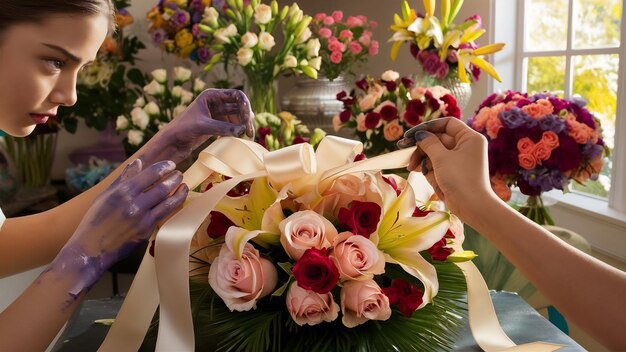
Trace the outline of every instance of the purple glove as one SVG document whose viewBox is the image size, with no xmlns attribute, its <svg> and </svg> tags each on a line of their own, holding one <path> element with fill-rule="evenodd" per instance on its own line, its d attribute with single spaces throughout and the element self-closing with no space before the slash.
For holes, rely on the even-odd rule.
<svg viewBox="0 0 626 352">
<path fill-rule="evenodd" d="M 75 284 L 69 294 L 74 299 L 92 286 L 109 267 L 127 255 L 141 243 L 150 237 L 158 223 L 182 205 L 188 193 L 188 187 L 182 183 L 182 173 L 175 170 L 175 164 L 170 161 L 160 161 L 143 170 L 141 160 L 137 159 L 128 165 L 121 175 L 102 193 L 97 197 L 86 213 L 73 235 L 54 260 L 48 269 L 62 276 L 76 275 Z"/>
<path fill-rule="evenodd" d="M 185 159 L 211 135 L 230 136 L 241 136 L 245 132 L 248 137 L 253 138 L 254 134 L 253 114 L 250 107 L 250 103 L 247 97 L 242 91 L 233 89 L 207 89 L 199 94 L 183 113 L 168 124 L 151 139 L 141 150 L 140 158 L 147 163 L 151 163 L 161 160 L 171 160 L 177 163 Z"/>
</svg>

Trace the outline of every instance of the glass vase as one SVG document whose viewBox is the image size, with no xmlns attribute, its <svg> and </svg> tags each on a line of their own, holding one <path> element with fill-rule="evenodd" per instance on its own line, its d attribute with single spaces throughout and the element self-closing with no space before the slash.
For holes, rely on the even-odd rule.
<svg viewBox="0 0 626 352">
<path fill-rule="evenodd" d="M 525 204 L 519 208 L 519 212 L 536 223 L 540 225 L 554 225 L 554 222 L 550 214 L 548 208 L 544 204 L 543 200 L 540 195 L 536 196 L 529 196 Z"/>
<path fill-rule="evenodd" d="M 345 76 L 340 75 L 332 81 L 320 74 L 317 80 L 302 75 L 296 78 L 295 87 L 281 96 L 281 109 L 293 113 L 300 120 L 312 130 L 319 127 L 329 133 L 336 134 L 333 128 L 332 121 L 333 116 L 341 112 L 343 107 L 343 103 L 335 98 L 338 92 L 344 91 L 349 92 L 351 88 L 351 83 Z"/>
<path fill-rule="evenodd" d="M 22 187 L 34 189 L 43 187 L 49 185 L 53 160 L 56 148 L 57 137 L 58 133 L 33 134 L 25 137 L 18 137 L 6 136 L 5 139 L 7 151 L 14 163 L 17 170 L 18 179 Z"/>
<path fill-rule="evenodd" d="M 245 86 L 246 93 L 250 101 L 252 110 L 256 114 L 266 112 L 273 114 L 277 113 L 276 83 L 275 80 L 266 78 L 261 75 L 257 75 L 251 72 L 247 72 Z"/>
<path fill-rule="evenodd" d="M 418 65 L 418 69 L 415 76 L 415 81 L 417 85 L 427 87 L 439 85 L 449 90 L 456 100 L 458 107 L 463 111 L 469 102 L 472 94 L 472 88 L 470 83 L 461 82 L 456 71 L 449 73 L 446 77 L 442 79 L 425 73 L 422 68 Z"/>
</svg>

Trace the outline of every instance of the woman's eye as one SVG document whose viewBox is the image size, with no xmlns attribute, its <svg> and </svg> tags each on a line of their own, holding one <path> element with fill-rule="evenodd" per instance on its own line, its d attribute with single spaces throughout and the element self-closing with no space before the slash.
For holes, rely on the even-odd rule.
<svg viewBox="0 0 626 352">
<path fill-rule="evenodd" d="M 62 69 L 65 64 L 62 60 L 54 59 L 48 59 L 46 60 L 50 66 L 51 67 L 56 70 L 58 70 Z"/>
</svg>

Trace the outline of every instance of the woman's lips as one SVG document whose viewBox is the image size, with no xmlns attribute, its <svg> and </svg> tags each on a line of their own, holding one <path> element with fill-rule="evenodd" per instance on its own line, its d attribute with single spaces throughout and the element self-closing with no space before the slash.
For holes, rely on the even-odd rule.
<svg viewBox="0 0 626 352">
<path fill-rule="evenodd" d="M 31 117 L 36 124 L 45 124 L 49 118 L 49 115 L 37 114 L 30 114 Z"/>
</svg>

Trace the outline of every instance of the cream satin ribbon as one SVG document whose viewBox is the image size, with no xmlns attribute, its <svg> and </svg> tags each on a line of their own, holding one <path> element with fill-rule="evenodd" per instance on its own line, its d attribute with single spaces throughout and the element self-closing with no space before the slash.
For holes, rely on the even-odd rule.
<svg viewBox="0 0 626 352">
<path fill-rule="evenodd" d="M 107 352 L 137 351 L 141 345 L 157 307 L 159 305 L 159 327 L 156 351 L 193 351 L 195 347 L 191 312 L 188 275 L 189 262 L 189 247 L 193 236 L 204 220 L 228 191 L 241 182 L 267 176 L 270 183 L 277 189 L 289 183 L 294 194 L 306 194 L 303 200 L 311 204 L 337 177 L 357 172 L 406 167 L 415 148 L 404 149 L 355 163 L 350 162 L 363 150 L 360 142 L 329 136 L 322 140 L 315 153 L 309 144 L 301 144 L 269 152 L 256 143 L 230 137 L 220 138 L 201 153 L 198 159 L 184 175 L 184 181 L 192 190 L 214 171 L 233 178 L 218 184 L 192 200 L 161 227 L 155 238 L 155 258 L 146 253 L 116 320 L 99 350 Z M 472 263 L 460 263 L 468 282 L 468 307 L 470 318 L 470 327 L 480 347 L 487 351 L 511 350 L 523 351 L 508 338 L 499 326 L 488 291 L 480 274 Z M 534 344 L 532 351 L 554 351 L 554 345 Z M 492 313 L 483 319 L 483 313 L 490 308 Z M 483 286 L 474 284 L 481 281 Z"/>
</svg>

